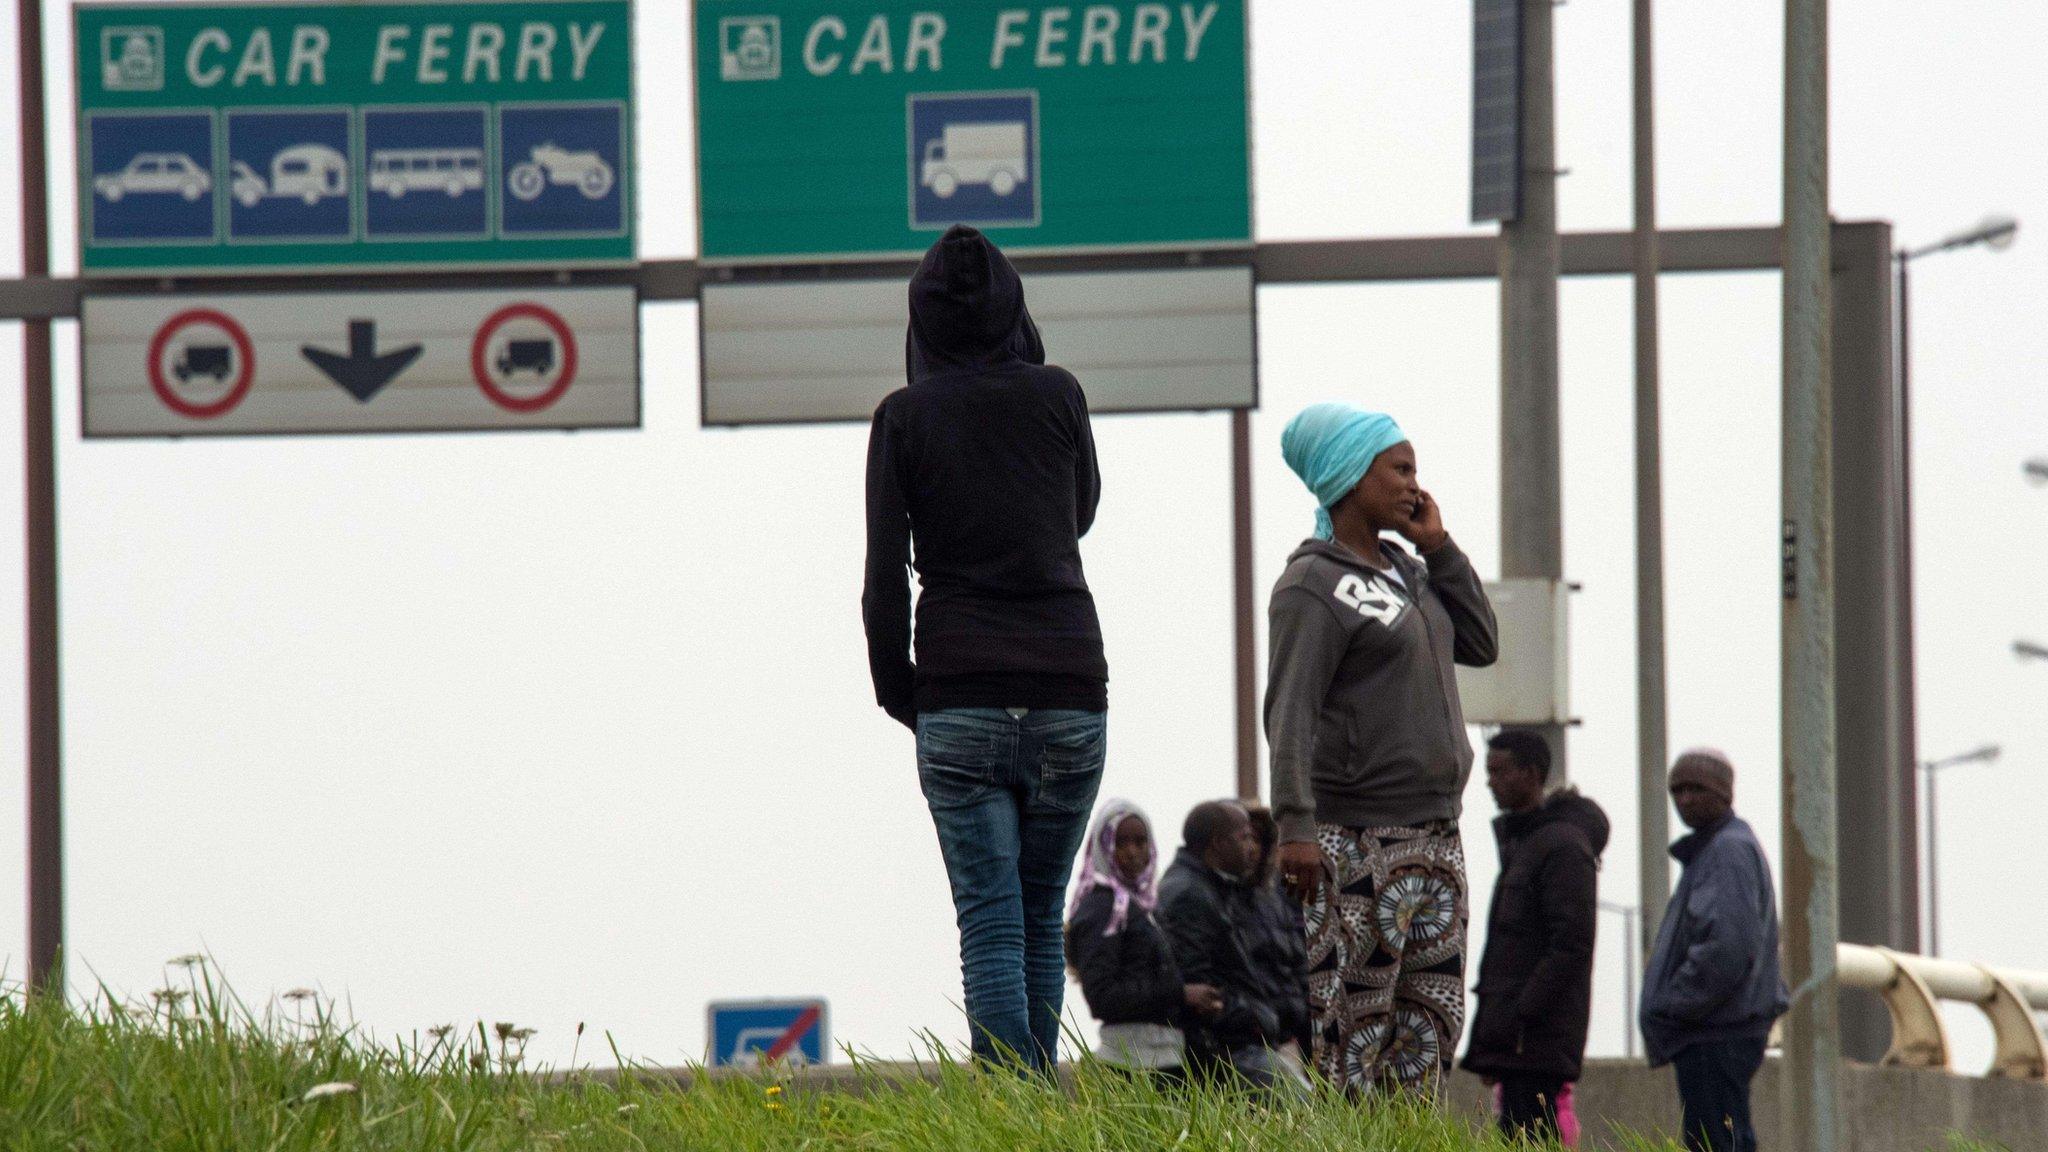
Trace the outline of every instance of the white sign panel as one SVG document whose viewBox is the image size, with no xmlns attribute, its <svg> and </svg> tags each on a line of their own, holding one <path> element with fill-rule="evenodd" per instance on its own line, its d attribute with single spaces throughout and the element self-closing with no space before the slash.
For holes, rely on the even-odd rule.
<svg viewBox="0 0 2048 1152">
<path fill-rule="evenodd" d="M 1459 667 L 1456 671 L 1465 720 L 1473 724 L 1569 724 L 1572 720 L 1568 695 L 1569 586 L 1562 582 L 1542 579 L 1512 579 L 1487 583 L 1486 590 L 1498 623 L 1499 659 L 1488 668 Z"/>
<path fill-rule="evenodd" d="M 1097 413 L 1235 408 L 1255 406 L 1254 284 L 1249 267 L 1024 275 L 1026 303 L 1041 331 L 1049 360 L 1075 373 Z M 901 280 L 705 285 L 702 292 L 703 421 L 708 425 L 868 420 L 883 397 L 905 384 L 906 283 Z"/>
<path fill-rule="evenodd" d="M 605 287 L 516 290 L 87 296 L 82 316 L 84 432 L 90 437 L 280 434 L 635 427 L 639 422 L 638 311 L 634 289 Z"/>
</svg>

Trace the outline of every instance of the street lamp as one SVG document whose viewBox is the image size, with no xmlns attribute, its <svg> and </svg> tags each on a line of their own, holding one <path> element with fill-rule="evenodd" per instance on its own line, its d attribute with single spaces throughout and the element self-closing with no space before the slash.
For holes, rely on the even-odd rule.
<svg viewBox="0 0 2048 1152">
<path fill-rule="evenodd" d="M 1979 245 L 2001 253 L 2019 239 L 2019 221 L 2008 215 L 1988 215 L 1973 228 L 1965 228 L 1931 244 L 1898 250 L 1898 333 L 1898 499 L 1898 569 L 1905 584 L 1901 621 L 1903 645 L 1907 654 L 1907 683 L 1913 683 L 1913 311 L 1911 307 L 1911 265 L 1922 257 Z M 1943 934 L 1935 920 L 1933 896 L 1933 773 L 1927 773 L 1927 936 L 1930 952 Z M 2028 461 L 2028 476 L 2034 479 L 2036 462 L 2045 466 L 2039 479 L 2048 483 L 2048 461 Z"/>
<path fill-rule="evenodd" d="M 1599 900 L 1599 910 L 1621 915 L 1624 920 L 1625 974 L 1625 1002 L 1626 1008 L 1624 1020 L 1625 1054 L 1630 1060 L 1636 1057 L 1636 983 L 1639 973 L 1636 950 L 1637 944 L 1636 923 L 1639 912 L 1638 906 Z"/>
<path fill-rule="evenodd" d="M 2023 659 L 2035 659 L 2048 661 L 2048 647 L 2040 644 L 2025 640 L 2016 640 L 2013 645 L 2016 657 Z"/>
<path fill-rule="evenodd" d="M 1937 819 L 1936 785 L 1939 771 L 1962 765 L 1995 762 L 2003 751 L 1999 745 L 1991 744 L 1957 755 L 1922 764 L 1927 825 L 1928 949 L 1929 956 L 1939 957 L 1939 935 Z"/>
<path fill-rule="evenodd" d="M 2034 458 L 2026 461 L 2023 465 L 2023 471 L 2029 481 L 2037 486 L 2048 485 L 2048 458 Z"/>
<path fill-rule="evenodd" d="M 2015 218 L 1993 214 L 1987 217 L 1977 225 L 1958 231 L 1939 241 L 1914 249 L 1900 251 L 1899 256 L 1903 261 L 1939 252 L 1969 247 L 1982 244 L 1995 250 L 2005 250 L 2015 242 L 2019 224 Z"/>
</svg>

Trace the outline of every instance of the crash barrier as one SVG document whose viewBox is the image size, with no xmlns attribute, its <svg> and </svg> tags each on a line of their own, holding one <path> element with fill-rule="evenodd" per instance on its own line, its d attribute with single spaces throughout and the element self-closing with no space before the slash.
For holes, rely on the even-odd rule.
<svg viewBox="0 0 2048 1152">
<path fill-rule="evenodd" d="M 2048 1010 L 2048 973 L 2006 970 L 1846 943 L 1838 945 L 1838 973 L 1840 986 L 1874 991 L 1884 1000 L 1892 1021 L 1892 1044 L 1883 1059 L 1884 1064 L 1911 1067 L 1949 1069 L 1951 1048 L 1937 1002 L 1944 999 L 1974 1004 L 1989 1018 L 1994 1034 L 1994 1056 L 1987 1077 L 2037 1081 L 2048 1080 L 2048 1043 L 2033 1013 Z"/>
</svg>

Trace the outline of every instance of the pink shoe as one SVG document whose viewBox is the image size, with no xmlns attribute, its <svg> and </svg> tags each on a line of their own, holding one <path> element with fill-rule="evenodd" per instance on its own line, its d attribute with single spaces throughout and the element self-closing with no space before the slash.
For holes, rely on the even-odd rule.
<svg viewBox="0 0 2048 1152">
<path fill-rule="evenodd" d="M 1574 1101 L 1574 1085 L 1568 1081 L 1561 1089 L 1557 1103 L 1557 1115 L 1561 1141 L 1566 1148 L 1576 1148 L 1579 1144 L 1581 1129 L 1575 1110 Z"/>
</svg>

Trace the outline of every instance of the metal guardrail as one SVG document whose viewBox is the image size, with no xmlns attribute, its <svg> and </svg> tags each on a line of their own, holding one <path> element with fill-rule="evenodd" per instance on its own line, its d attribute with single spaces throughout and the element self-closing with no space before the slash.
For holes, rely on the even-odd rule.
<svg viewBox="0 0 2048 1152">
<path fill-rule="evenodd" d="M 1993 1029 L 1995 1052 L 1986 1076 L 2048 1082 L 2048 1041 L 2033 1013 L 2048 1010 L 2048 973 L 2006 970 L 1846 943 L 1838 945 L 1839 984 L 1877 993 L 1890 1011 L 1893 1040 L 1882 1062 L 1889 1065 L 1949 1069 L 1951 1049 L 1937 1002 L 1947 1000 L 1973 1004 L 1985 1013 Z"/>
</svg>

